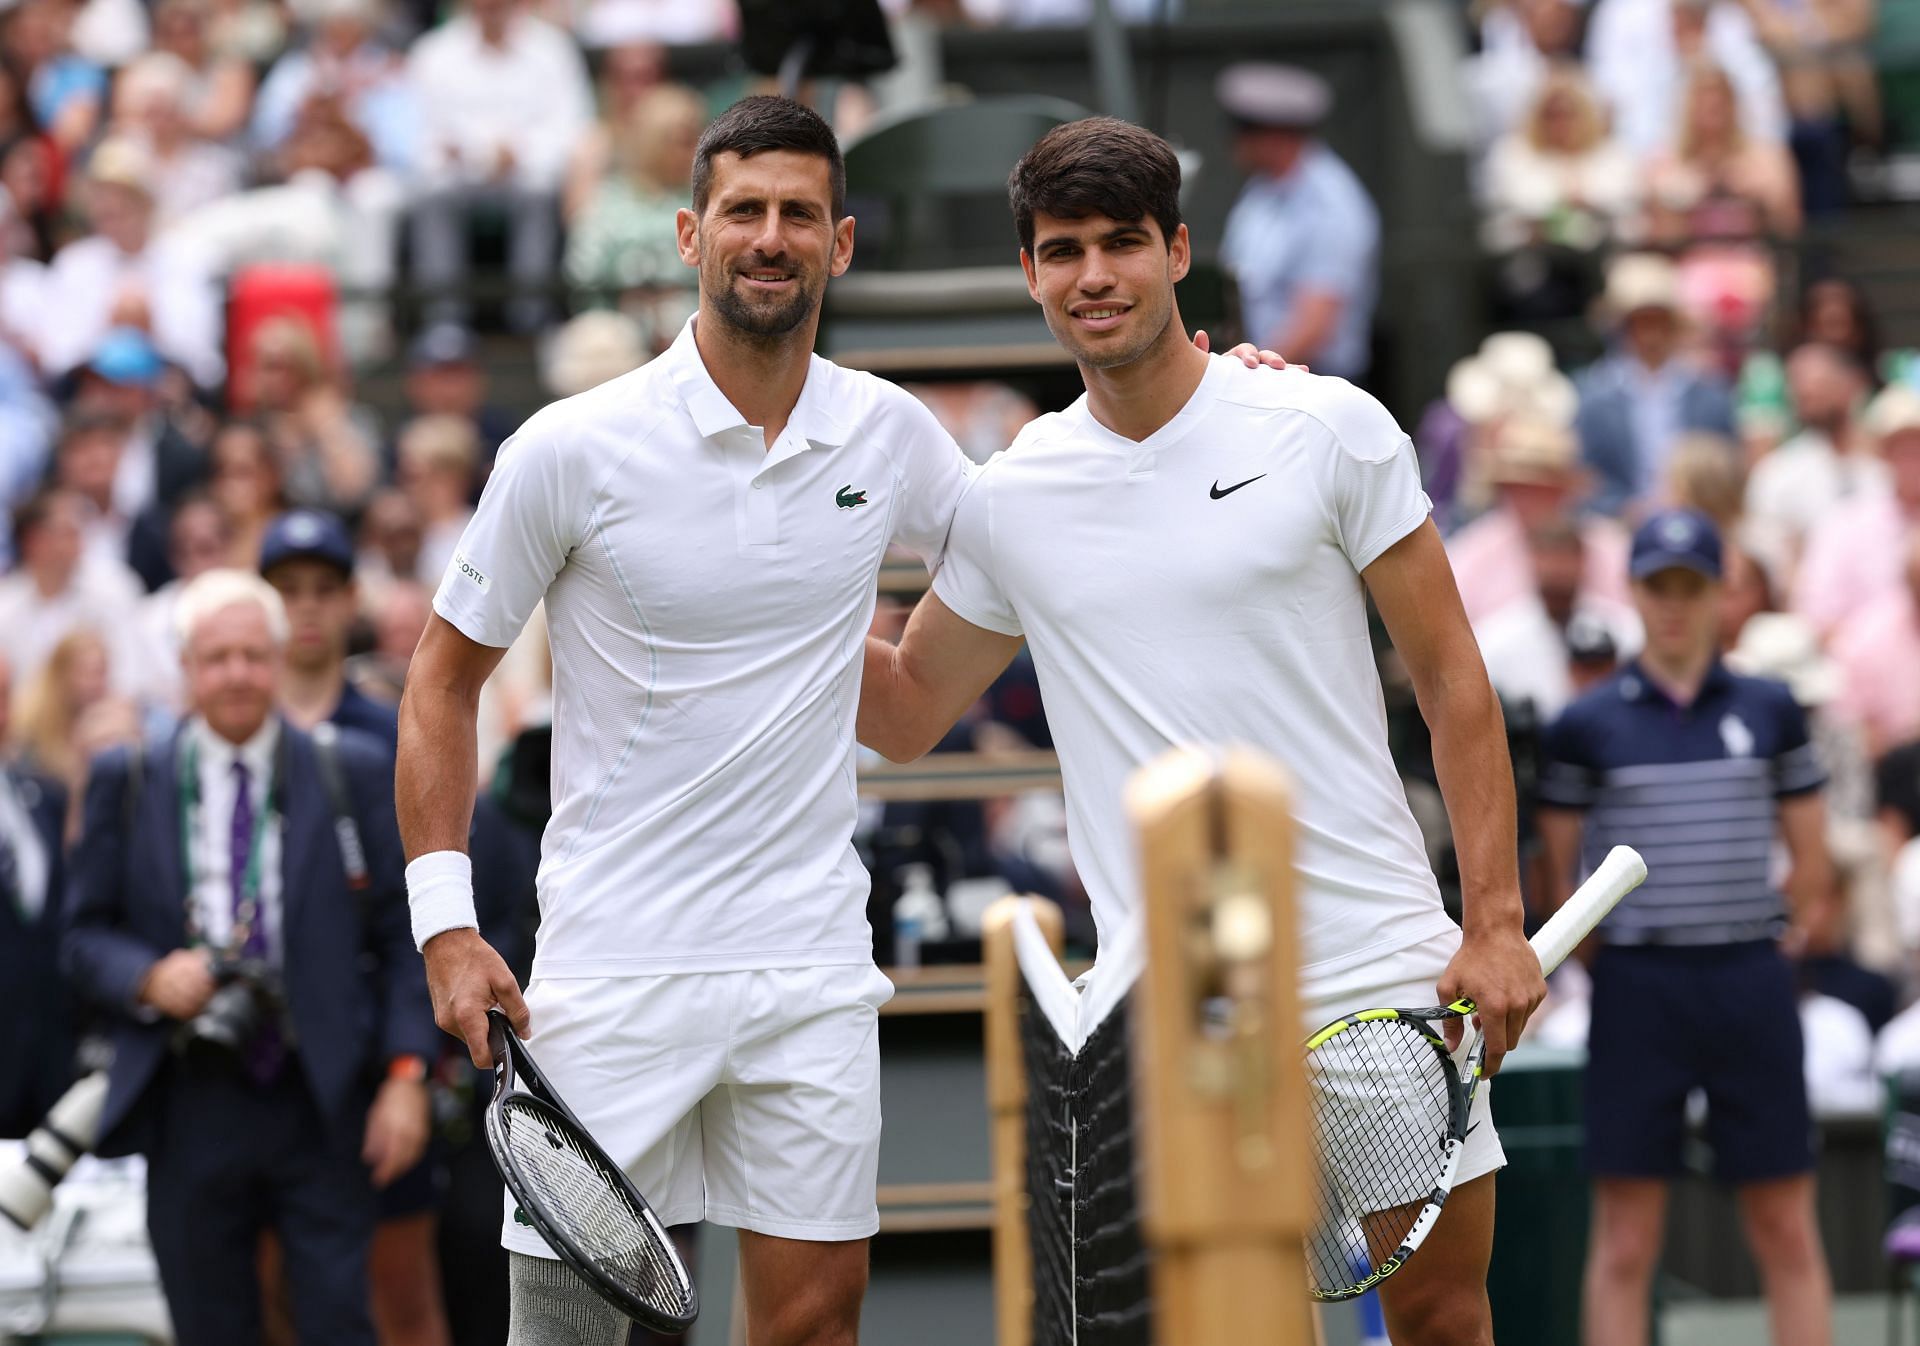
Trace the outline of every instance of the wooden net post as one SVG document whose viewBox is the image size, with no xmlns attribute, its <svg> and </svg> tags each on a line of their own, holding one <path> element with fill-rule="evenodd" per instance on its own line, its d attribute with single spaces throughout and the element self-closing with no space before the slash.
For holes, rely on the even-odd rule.
<svg viewBox="0 0 1920 1346">
<path fill-rule="evenodd" d="M 1128 803 L 1139 838 L 1147 959 L 1137 995 L 1134 1035 L 1142 1221 L 1152 1256 L 1157 1346 L 1216 1346 L 1236 1342 L 1307 1346 L 1315 1327 L 1306 1294 L 1302 1244 L 1311 1216 L 1308 1132 L 1296 987 L 1298 959 L 1293 894 L 1291 788 L 1279 766 L 1244 749 L 1216 755 L 1181 749 L 1144 768 L 1128 783 Z"/>
<path fill-rule="evenodd" d="M 1026 1073 L 1019 1028 L 1019 972 L 1012 925 L 1015 910 L 1025 902 L 1057 958 L 1064 943 L 1064 923 L 1058 908 L 1051 902 L 1023 897 L 1004 897 L 993 903 L 983 915 L 983 937 L 986 972 L 986 1061 L 994 1197 L 993 1274 L 998 1346 L 1031 1346 L 1034 1295 L 1032 1253 L 1029 1239 L 1026 1138 Z"/>
</svg>

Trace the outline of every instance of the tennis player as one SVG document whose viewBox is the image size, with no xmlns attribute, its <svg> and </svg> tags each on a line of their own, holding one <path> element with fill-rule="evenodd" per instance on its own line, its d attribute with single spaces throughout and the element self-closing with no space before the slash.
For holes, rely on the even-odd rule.
<svg viewBox="0 0 1920 1346">
<path fill-rule="evenodd" d="M 1343 381 L 1298 371 L 1252 375 L 1187 343 L 1173 290 L 1191 262 L 1176 158 L 1162 139 L 1122 122 L 1096 117 L 1050 131 L 1020 162 L 1009 185 L 1028 285 L 1056 338 L 1077 360 L 1088 392 L 1064 412 L 1039 418 L 976 476 L 956 515 L 943 566 L 897 648 L 870 640 L 859 722 L 861 740 L 899 761 L 927 750 L 1029 640 L 1064 777 L 1072 848 L 1103 934 L 1131 916 L 1138 880 L 1121 788 L 1131 772 L 1176 744 L 1244 742 L 1272 752 L 1296 776 L 1303 1008 L 1311 1026 L 1364 1007 L 1477 1000 L 1492 1071 L 1545 993 L 1537 959 L 1523 937 L 1512 782 L 1503 725 L 1428 508 L 1409 439 L 1374 399 Z M 1393 1340 L 1406 1346 L 1492 1344 L 1486 1277 L 1494 1217 L 1492 1172 L 1505 1161 L 1481 1088 L 1456 1185 L 1432 1238 L 1380 1291 Z M 1369 593 L 1412 676 L 1427 723 L 1462 865 L 1465 930 L 1448 919 L 1388 750 L 1383 702 L 1366 624 Z"/>
<path fill-rule="evenodd" d="M 707 128 L 696 151 L 692 209 L 678 213 L 679 253 L 701 278 L 698 312 L 668 352 L 641 369 L 537 413 L 507 444 L 435 599 L 435 614 L 412 662 L 401 712 L 397 791 L 416 941 L 424 953 L 438 1021 L 487 1066 L 485 1010 L 499 1004 L 523 1037 L 537 1024 L 542 1067 L 597 1140 L 629 1173 L 668 1225 L 708 1220 L 737 1227 L 752 1346 L 841 1346 L 855 1341 L 876 1208 L 879 1097 L 876 1013 L 893 988 L 873 965 L 866 876 L 855 854 L 854 713 L 879 564 L 890 543 L 936 563 L 969 471 L 957 445 L 907 392 L 811 355 L 825 283 L 851 262 L 854 223 L 842 213 L 844 170 L 831 128 L 797 102 L 760 96 L 739 102 Z M 537 950 L 526 996 L 476 928 L 467 842 L 479 688 L 543 598 L 554 661 L 553 817 L 543 837 Z M 627 1325 L 556 1260 L 538 1233 L 507 1214 L 514 1346 L 624 1344 Z"/>
</svg>

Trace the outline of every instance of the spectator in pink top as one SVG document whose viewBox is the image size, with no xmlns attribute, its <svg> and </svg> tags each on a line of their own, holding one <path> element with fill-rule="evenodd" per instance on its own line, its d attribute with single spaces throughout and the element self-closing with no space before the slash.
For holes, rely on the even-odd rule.
<svg viewBox="0 0 1920 1346">
<path fill-rule="evenodd" d="M 1869 757 L 1876 759 L 1891 747 L 1920 736 L 1920 620 L 1920 533 L 1915 534 L 1904 554 L 1905 584 L 1873 601 L 1846 621 L 1833 640 L 1833 654 L 1842 671 L 1842 695 L 1836 709 L 1862 731 Z"/>
<path fill-rule="evenodd" d="M 1811 622 L 1823 635 L 1834 632 L 1853 615 L 1887 594 L 1901 591 L 1903 562 L 1912 540 L 1920 536 L 1920 391 L 1896 384 L 1878 395 L 1864 417 L 1865 428 L 1887 470 L 1888 491 L 1862 494 L 1840 504 L 1817 523 L 1810 534 L 1792 594 L 1792 608 Z"/>
<path fill-rule="evenodd" d="M 1527 537 L 1545 524 L 1570 517 L 1573 504 L 1583 486 L 1576 441 L 1570 429 L 1543 422 L 1516 419 L 1503 422 L 1494 434 L 1488 472 L 1497 496 L 1494 507 L 1449 537 L 1447 548 L 1468 617 L 1476 625 L 1533 590 L 1533 573 Z M 1584 551 L 1583 593 L 1626 604 L 1627 536 L 1613 521 L 1593 517 L 1579 524 Z"/>
</svg>

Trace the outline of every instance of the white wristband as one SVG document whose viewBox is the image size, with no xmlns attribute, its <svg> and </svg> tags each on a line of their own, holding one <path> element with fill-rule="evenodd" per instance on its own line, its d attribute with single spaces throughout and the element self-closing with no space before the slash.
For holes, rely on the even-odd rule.
<svg viewBox="0 0 1920 1346">
<path fill-rule="evenodd" d="M 431 938 L 451 928 L 479 928 L 472 887 L 472 865 L 469 855 L 455 851 L 443 850 L 422 855 L 408 864 L 405 874 L 413 937 L 417 949 L 422 949 Z"/>
</svg>

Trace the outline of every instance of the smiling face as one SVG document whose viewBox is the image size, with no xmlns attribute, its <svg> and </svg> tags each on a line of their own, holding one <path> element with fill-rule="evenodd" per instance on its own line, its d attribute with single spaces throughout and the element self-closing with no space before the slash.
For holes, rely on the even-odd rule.
<svg viewBox="0 0 1920 1346">
<path fill-rule="evenodd" d="M 852 217 L 833 220 L 831 167 L 825 157 L 791 150 L 768 150 L 745 157 L 729 150 L 714 155 L 704 211 L 680 210 L 677 219 L 681 259 L 699 269 L 702 307 L 728 328 L 752 338 L 777 339 L 793 333 L 816 320 L 828 277 L 843 274 L 851 262 L 853 239 Z"/>
<path fill-rule="evenodd" d="M 1191 262 L 1186 225 L 1179 225 L 1169 241 L 1151 216 L 1127 222 L 1098 214 L 1070 220 L 1036 211 L 1031 248 L 1020 255 L 1031 295 L 1040 305 L 1053 336 L 1083 366 L 1104 370 L 1134 363 L 1172 331 L 1175 283 L 1186 275 Z"/>
</svg>

